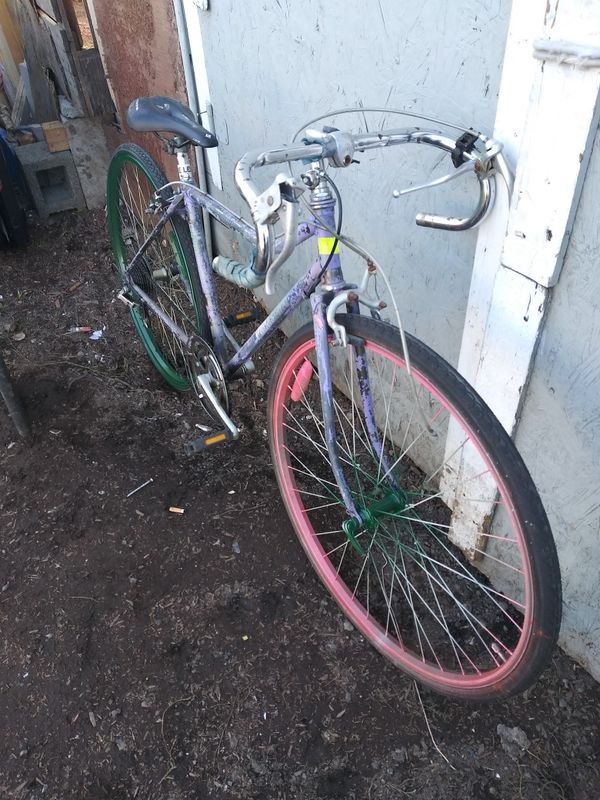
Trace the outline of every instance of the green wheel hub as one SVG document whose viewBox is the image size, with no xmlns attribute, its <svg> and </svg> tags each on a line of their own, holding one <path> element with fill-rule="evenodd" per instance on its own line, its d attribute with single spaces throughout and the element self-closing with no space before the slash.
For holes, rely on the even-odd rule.
<svg viewBox="0 0 600 800">
<path fill-rule="evenodd" d="M 349 518 L 342 523 L 342 528 L 351 545 L 362 557 L 367 553 L 357 539 L 357 534 L 362 531 L 375 535 L 379 524 L 379 518 L 394 515 L 400 513 L 406 508 L 407 502 L 405 495 L 401 492 L 396 490 L 390 490 L 383 498 L 374 501 L 367 506 L 356 507 L 361 519 Z"/>
</svg>

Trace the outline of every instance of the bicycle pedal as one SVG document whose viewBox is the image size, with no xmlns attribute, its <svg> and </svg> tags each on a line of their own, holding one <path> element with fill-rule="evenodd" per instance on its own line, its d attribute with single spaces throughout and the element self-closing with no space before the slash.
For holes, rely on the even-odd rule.
<svg viewBox="0 0 600 800">
<path fill-rule="evenodd" d="M 227 441 L 233 441 L 238 437 L 228 429 L 220 431 L 209 433 L 185 444 L 184 451 L 186 455 L 192 455 L 196 453 L 203 452 L 215 446 L 223 443 Z"/>
<path fill-rule="evenodd" d="M 228 315 L 223 320 L 225 325 L 229 328 L 244 324 L 248 322 L 256 320 L 258 316 L 256 307 L 252 309 L 240 311 L 236 313 Z"/>
<path fill-rule="evenodd" d="M 130 309 L 135 307 L 138 305 L 128 294 L 128 290 L 124 287 L 117 295 L 117 299 L 124 303 Z"/>
<path fill-rule="evenodd" d="M 189 454 L 205 450 L 210 447 L 221 443 L 225 441 L 237 439 L 239 435 L 240 431 L 221 404 L 214 391 L 211 384 L 211 378 L 207 372 L 196 377 L 196 389 L 199 396 L 210 405 L 217 416 L 225 426 L 225 430 L 215 433 L 210 433 L 195 440 L 185 447 L 185 452 Z"/>
</svg>

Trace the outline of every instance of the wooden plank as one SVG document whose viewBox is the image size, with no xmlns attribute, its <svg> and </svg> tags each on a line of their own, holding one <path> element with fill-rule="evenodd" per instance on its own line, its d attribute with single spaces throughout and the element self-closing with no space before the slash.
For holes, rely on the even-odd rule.
<svg viewBox="0 0 600 800">
<path fill-rule="evenodd" d="M 502 263 L 547 287 L 555 285 L 560 274 L 592 148 L 595 133 L 600 117 L 598 98 L 600 87 L 600 69 L 580 69 L 573 65 L 537 61 L 536 81 L 532 93 L 530 113 L 523 134 L 521 156 L 526 169 L 518 169 Z M 568 121 L 565 135 L 561 136 L 559 147 L 554 132 L 559 108 L 561 120 Z M 597 13 L 597 24 L 590 27 L 600 29 L 600 13 Z"/>
<path fill-rule="evenodd" d="M 500 91 L 496 121 L 495 134 L 504 144 L 513 165 L 517 165 L 521 156 L 528 168 L 518 170 L 502 260 L 506 266 L 546 286 L 553 286 L 558 279 L 591 149 L 592 133 L 598 122 L 597 100 L 600 73 L 597 69 L 583 70 L 534 58 L 533 44 L 542 35 L 545 39 L 585 42 L 600 25 L 600 8 L 596 0 L 575 0 L 562 5 L 556 0 L 532 0 L 513 5 L 501 82 L 510 89 Z M 559 147 L 553 134 L 558 116 L 569 128 Z"/>
<path fill-rule="evenodd" d="M 58 58 L 61 66 L 67 90 L 67 96 L 78 113 L 85 113 L 85 103 L 77 73 L 77 70 L 70 37 L 61 24 L 56 26 L 50 26 L 48 32 L 51 38 Z"/>
<path fill-rule="evenodd" d="M 493 353 L 501 346 L 488 322 L 495 302 L 497 271 L 507 267 L 544 286 L 556 279 L 559 253 L 555 243 L 562 238 L 558 233 L 549 240 L 543 234 L 544 244 L 555 248 L 543 247 L 545 267 L 534 253 L 524 251 L 526 241 L 509 233 L 519 229 L 516 218 L 522 218 L 518 207 L 524 203 L 530 207 L 531 224 L 541 208 L 545 208 L 545 196 L 551 190 L 536 183 L 536 191 L 529 193 L 532 202 L 537 203 L 538 211 L 523 196 L 519 202 L 514 197 L 526 188 L 526 182 L 539 175 L 536 149 L 531 146 L 531 133 L 539 130 L 537 120 L 541 109 L 534 90 L 548 68 L 533 57 L 533 43 L 547 25 L 551 31 L 561 13 L 566 15 L 565 25 L 582 23 L 582 36 L 585 29 L 585 16 L 574 9 L 588 6 L 587 0 L 576 0 L 568 6 L 561 6 L 557 1 L 531 0 L 531 2 L 513 4 L 502 74 L 494 134 L 505 146 L 505 153 L 513 165 L 517 165 L 515 191 L 509 207 L 504 190 L 499 194 L 493 214 L 480 228 L 459 361 L 459 371 L 477 388 L 484 390 L 483 396 L 511 433 L 515 426 L 520 396 L 504 390 L 502 384 L 507 372 L 498 370 L 498 385 L 492 390 L 486 379 L 480 379 L 480 372 L 493 372 Z M 579 170 L 579 152 L 570 148 L 571 122 L 567 134 L 557 151 L 551 124 L 538 139 L 537 145 L 544 156 L 544 174 L 547 180 L 558 178 L 564 168 Z M 570 91 L 564 90 L 561 98 L 546 97 L 544 117 L 561 113 Z M 570 187 L 570 196 L 559 201 L 565 223 L 577 201 L 575 180 L 571 180 L 564 192 Z M 581 118 L 586 118 L 589 127 L 594 131 L 591 96 L 586 110 L 581 108 Z M 573 80 L 576 90 L 580 86 L 578 76 L 568 67 L 555 66 L 564 70 L 565 80 Z M 518 258 L 514 249 L 518 244 L 508 240 L 518 238 L 523 247 Z M 536 338 L 525 337 L 523 347 L 528 341 L 533 347 Z M 516 319 L 517 314 L 505 311 Z"/>
<path fill-rule="evenodd" d="M 12 115 L 14 123 L 17 127 L 23 123 L 27 104 L 27 100 L 24 82 L 20 78 L 12 110 Z"/>
<path fill-rule="evenodd" d="M 47 122 L 42 124 L 42 129 L 50 152 L 61 152 L 70 149 L 70 146 L 66 131 L 63 124 L 57 121 Z"/>
<path fill-rule="evenodd" d="M 70 148 L 85 199 L 88 208 L 102 208 L 106 202 L 106 178 L 110 155 L 106 140 L 105 131 L 106 120 L 111 118 L 107 117 L 88 119 L 81 118 L 68 121 L 65 126 L 69 139 Z"/>
<path fill-rule="evenodd" d="M 97 49 L 86 49 L 74 53 L 75 63 L 88 115 L 92 117 L 114 112 L 114 108 L 108 87 L 100 55 Z"/>
<path fill-rule="evenodd" d="M 501 262 L 510 210 L 510 199 L 502 185 L 498 194 L 494 211 L 479 230 L 458 366 L 458 370 L 477 390 L 510 434 L 515 430 L 541 328 L 548 292 L 523 275 L 505 268 Z M 513 3 L 502 72 L 494 134 L 505 146 L 504 153 L 513 167 L 520 162 L 523 134 L 530 112 L 530 93 L 538 66 L 532 56 L 532 40 L 539 34 L 546 12 L 546 0 L 531 0 L 530 3 Z M 494 517 L 494 498 L 483 474 L 474 492 L 470 492 L 469 482 L 478 464 L 477 455 L 467 452 L 459 464 L 453 456 L 460 442 L 460 432 L 451 423 L 448 433 L 445 456 L 461 479 L 454 485 L 443 476 L 440 488 L 443 498 L 454 509 L 449 535 L 452 541 L 470 555 L 481 545 L 480 532 L 486 520 Z M 489 499 L 475 508 L 468 498 L 478 495 Z"/>
<path fill-rule="evenodd" d="M 14 91 L 18 85 L 19 77 L 18 63 L 14 57 L 12 48 L 0 21 L 0 61 Z"/>
<path fill-rule="evenodd" d="M 30 2 L 20 2 L 17 7 L 19 21 L 23 35 L 24 49 L 34 107 L 32 111 L 37 122 L 43 122 L 58 119 L 59 113 L 55 81 L 62 82 L 62 71 L 53 49 L 51 40 L 46 31 L 40 24 L 38 17 Z"/>
<path fill-rule="evenodd" d="M 83 41 L 76 13 L 72 0 L 61 0 L 61 17 L 67 29 L 67 34 L 72 44 L 72 50 L 79 50 L 83 48 Z"/>
<path fill-rule="evenodd" d="M 12 59 L 17 65 L 23 61 L 24 57 L 23 43 L 20 30 L 8 4 L 6 0 L 0 0 L 0 29 L 4 34 L 7 43 L 12 55 Z"/>
<path fill-rule="evenodd" d="M 102 63 L 109 94 L 113 104 L 111 110 L 112 114 L 118 107 L 117 96 L 114 87 L 111 82 L 110 74 L 107 63 L 107 59 L 105 49 L 99 31 L 98 21 L 94 4 L 94 0 L 86 0 L 86 7 L 91 29 L 92 35 Z"/>
<path fill-rule="evenodd" d="M 59 9 L 57 5 L 56 0 L 35 0 L 35 4 L 49 19 L 54 20 L 55 23 L 59 23 L 61 18 L 60 16 Z"/>
<path fill-rule="evenodd" d="M 496 273 L 482 337 L 475 343 L 470 337 L 472 329 L 465 330 L 461 353 L 470 346 L 475 348 L 479 359 L 478 368 L 473 383 L 477 391 L 491 407 L 505 429 L 510 433 L 514 430 L 525 395 L 534 357 L 549 299 L 549 290 L 520 274 L 501 267 Z M 445 460 L 461 477 L 461 481 L 455 484 L 451 475 L 444 473 L 440 486 L 443 499 L 453 510 L 452 526 L 448 536 L 466 552 L 486 546 L 478 539 L 485 517 L 492 518 L 495 508 L 495 483 L 488 473 L 482 470 L 482 462 L 479 455 L 474 449 L 461 451 L 462 463 L 458 463 L 457 451 L 464 440 L 464 431 L 451 422 L 446 443 Z M 481 501 L 485 497 L 489 498 L 487 504 Z"/>
</svg>

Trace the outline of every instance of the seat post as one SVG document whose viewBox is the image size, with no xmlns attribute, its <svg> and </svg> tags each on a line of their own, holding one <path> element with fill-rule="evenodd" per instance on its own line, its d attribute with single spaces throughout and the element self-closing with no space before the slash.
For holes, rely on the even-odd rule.
<svg viewBox="0 0 600 800">
<path fill-rule="evenodd" d="M 183 147 L 180 147 L 176 149 L 177 164 L 179 177 L 182 182 L 193 183 L 193 177 L 191 165 L 187 150 L 187 146 Z"/>
</svg>

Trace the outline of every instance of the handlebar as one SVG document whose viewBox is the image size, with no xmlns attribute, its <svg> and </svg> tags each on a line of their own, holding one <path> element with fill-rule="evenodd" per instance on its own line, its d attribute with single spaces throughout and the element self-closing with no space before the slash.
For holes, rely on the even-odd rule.
<svg viewBox="0 0 600 800">
<path fill-rule="evenodd" d="M 462 218 L 421 213 L 416 216 L 416 225 L 453 231 L 467 230 L 481 223 L 493 205 L 495 194 L 495 173 L 501 173 L 510 192 L 512 188 L 512 174 L 501 152 L 502 144 L 481 134 L 464 134 L 456 140 L 437 131 L 426 131 L 419 128 L 410 128 L 358 134 L 332 129 L 321 131 L 307 130 L 304 143 L 268 150 L 259 149 L 248 152 L 238 162 L 235 169 L 235 179 L 237 186 L 250 208 L 256 231 L 257 255 L 254 270 L 262 274 L 269 268 L 273 273 L 289 256 L 293 248 L 297 199 L 306 187 L 298 179 L 279 173 L 271 186 L 261 193 L 251 177 L 254 168 L 297 161 L 316 162 L 327 160 L 332 167 L 341 168 L 351 166 L 355 153 L 403 144 L 426 144 L 451 154 L 456 170 L 452 174 L 393 194 L 398 196 L 449 181 L 467 172 L 474 172 L 479 184 L 479 193 L 476 206 L 470 216 Z M 285 218 L 285 241 L 281 252 L 276 256 L 274 226 L 282 211 Z"/>
</svg>

